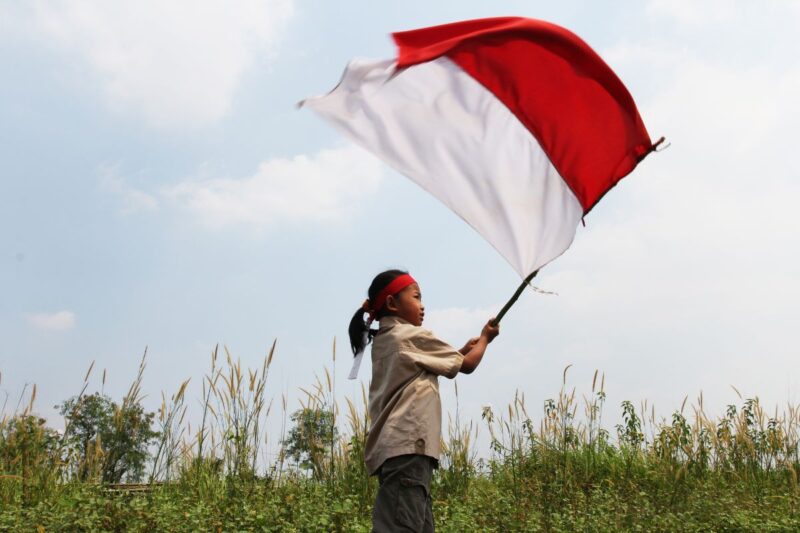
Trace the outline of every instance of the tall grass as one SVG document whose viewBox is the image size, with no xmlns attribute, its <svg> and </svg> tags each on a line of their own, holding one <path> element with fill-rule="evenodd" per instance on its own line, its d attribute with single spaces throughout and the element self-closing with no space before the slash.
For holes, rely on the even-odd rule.
<svg viewBox="0 0 800 533">
<path fill-rule="evenodd" d="M 707 415 L 702 396 L 689 406 L 686 401 L 666 419 L 657 418 L 652 406 L 621 402 L 621 423 L 610 429 L 602 424 L 606 406 L 605 377 L 597 371 L 585 395 L 569 385 L 565 368 L 559 393 L 534 411 L 519 392 L 504 409 L 483 408 L 479 423 L 463 417 L 458 401 L 444 431 L 442 461 L 433 483 L 438 526 L 445 531 L 486 531 L 665 528 L 681 524 L 725 530 L 765 524 L 779 531 L 799 527 L 797 474 L 800 467 L 800 408 L 791 405 L 768 414 L 757 398 L 741 398 L 720 417 Z M 138 514 L 113 504 L 115 496 L 85 481 L 99 481 L 97 471 L 110 455 L 97 440 L 94 453 L 81 457 L 64 444 L 64 438 L 35 416 L 36 387 L 27 388 L 15 407 L 0 420 L 0 525 L 71 524 L 68 511 L 91 496 L 105 510 L 98 515 L 107 522 L 124 519 L 147 528 L 215 524 L 221 528 L 252 527 L 279 530 L 367 530 L 377 482 L 367 475 L 362 455 L 369 425 L 365 387 L 358 398 L 346 398 L 343 410 L 335 397 L 335 373 L 325 367 L 309 387 L 301 388 L 300 410 L 334 421 L 328 431 L 302 433 L 308 460 L 295 462 L 287 451 L 290 411 L 286 396 L 280 396 L 281 431 L 271 437 L 265 430 L 274 403 L 267 382 L 276 347 L 274 342 L 258 368 L 247 369 L 225 349 L 213 349 L 209 370 L 201 381 L 199 406 L 187 401 L 189 379 L 181 383 L 174 394 L 164 394 L 155 419 L 159 437 L 153 447 L 147 481 L 160 484 L 144 496 Z M 121 405 L 122 410 L 141 401 L 145 358 Z M 489 455 L 480 458 L 475 445 L 479 431 L 489 434 Z M 186 413 L 199 407 L 199 425 L 192 429 Z M 274 457 L 265 454 L 270 443 L 279 449 Z M 86 394 L 90 368 L 78 398 Z"/>
</svg>

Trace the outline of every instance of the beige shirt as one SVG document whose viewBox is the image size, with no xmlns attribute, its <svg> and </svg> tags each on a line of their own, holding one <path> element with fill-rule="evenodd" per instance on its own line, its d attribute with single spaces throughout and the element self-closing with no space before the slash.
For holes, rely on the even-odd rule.
<svg viewBox="0 0 800 533">
<path fill-rule="evenodd" d="M 389 316 L 380 319 L 380 329 L 374 339 L 372 349 L 372 377 L 369 394 L 369 411 L 371 422 L 365 448 L 365 460 L 369 475 L 375 474 L 384 461 L 395 456 L 410 454 L 426 455 L 438 460 L 441 452 L 441 403 L 439 393 L 438 376 L 455 377 L 461 368 L 463 357 L 457 350 L 434 336 L 429 330 L 415 326 L 398 317 Z"/>
</svg>

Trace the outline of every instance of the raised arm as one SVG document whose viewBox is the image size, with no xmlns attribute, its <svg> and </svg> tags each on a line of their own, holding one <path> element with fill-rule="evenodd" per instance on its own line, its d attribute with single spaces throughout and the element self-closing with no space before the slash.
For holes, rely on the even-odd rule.
<svg viewBox="0 0 800 533">
<path fill-rule="evenodd" d="M 473 372 L 481 362 L 489 343 L 499 334 L 499 325 L 494 326 L 491 318 L 483 328 L 480 336 L 476 339 L 471 339 L 460 351 L 465 355 L 460 370 L 461 373 L 469 374 Z"/>
</svg>

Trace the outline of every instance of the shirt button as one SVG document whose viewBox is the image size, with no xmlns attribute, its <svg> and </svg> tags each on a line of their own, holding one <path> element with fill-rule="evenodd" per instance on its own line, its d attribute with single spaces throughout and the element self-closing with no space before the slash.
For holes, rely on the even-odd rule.
<svg viewBox="0 0 800 533">
<path fill-rule="evenodd" d="M 424 439 L 420 438 L 421 439 L 417 439 L 417 440 L 415 443 L 416 448 L 420 449 L 424 449 L 425 443 Z"/>
</svg>

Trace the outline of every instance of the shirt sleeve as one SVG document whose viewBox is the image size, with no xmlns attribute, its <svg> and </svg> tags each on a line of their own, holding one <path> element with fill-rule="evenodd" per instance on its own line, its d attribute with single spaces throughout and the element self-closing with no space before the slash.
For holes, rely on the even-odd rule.
<svg viewBox="0 0 800 533">
<path fill-rule="evenodd" d="M 405 355 L 409 357 L 416 366 L 434 374 L 444 376 L 452 379 L 457 375 L 461 367 L 464 356 L 453 347 L 438 338 L 429 330 L 419 327 L 408 338 L 403 351 Z"/>
</svg>

